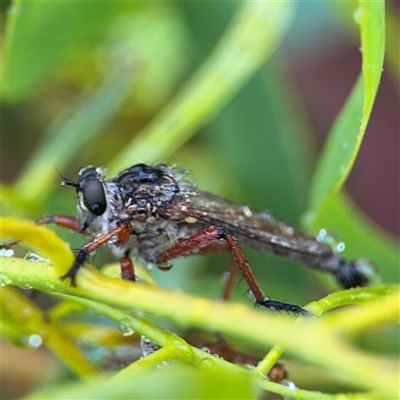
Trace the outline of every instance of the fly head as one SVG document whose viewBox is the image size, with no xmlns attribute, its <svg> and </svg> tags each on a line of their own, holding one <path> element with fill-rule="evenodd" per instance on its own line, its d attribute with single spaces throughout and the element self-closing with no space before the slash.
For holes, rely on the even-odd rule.
<svg viewBox="0 0 400 400">
<path fill-rule="evenodd" d="M 93 168 L 91 165 L 80 169 L 79 173 L 79 178 L 76 183 L 60 174 L 62 178 L 62 184 L 74 187 L 79 197 L 78 202 L 78 218 L 82 225 L 79 231 L 82 231 L 93 225 L 96 220 L 105 213 L 108 204 L 106 196 L 105 182 L 104 172 L 102 168 Z"/>
</svg>

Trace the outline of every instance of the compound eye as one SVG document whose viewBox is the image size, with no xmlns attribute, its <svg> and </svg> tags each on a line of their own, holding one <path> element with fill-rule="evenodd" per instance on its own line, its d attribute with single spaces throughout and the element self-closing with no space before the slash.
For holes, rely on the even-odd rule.
<svg viewBox="0 0 400 400">
<path fill-rule="evenodd" d="M 82 191 L 83 201 L 85 205 L 92 214 L 96 216 L 100 216 L 105 212 L 106 208 L 106 200 L 105 195 L 104 188 L 101 182 L 97 179 L 91 179 L 86 182 L 84 187 Z"/>
</svg>

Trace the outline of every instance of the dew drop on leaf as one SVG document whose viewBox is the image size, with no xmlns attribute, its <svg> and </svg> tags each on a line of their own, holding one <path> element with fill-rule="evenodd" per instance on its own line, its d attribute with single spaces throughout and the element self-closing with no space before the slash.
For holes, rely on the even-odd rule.
<svg viewBox="0 0 400 400">
<path fill-rule="evenodd" d="M 288 387 L 290 390 L 295 391 L 297 388 L 293 381 L 286 379 L 284 379 L 279 382 L 279 383 L 284 386 Z M 282 397 L 286 400 L 295 400 L 295 397 L 285 395 Z"/>
<path fill-rule="evenodd" d="M 8 276 L 3 273 L 1 273 L 0 276 L 0 287 L 3 287 L 8 285 L 12 282 L 11 281 L 8 277 Z"/>
<path fill-rule="evenodd" d="M 11 249 L 5 248 L 1 248 L 0 251 L 0 257 L 12 257 L 14 255 L 14 251 Z"/>
<path fill-rule="evenodd" d="M 43 340 L 41 336 L 37 334 L 33 334 L 29 335 L 25 335 L 20 337 L 20 343 L 24 346 L 33 348 L 37 348 L 41 346 L 43 342 Z"/>
<path fill-rule="evenodd" d="M 215 362 L 212 359 L 208 357 L 200 360 L 200 364 L 199 362 L 200 367 L 209 369 L 211 368 L 215 368 L 216 366 Z"/>
<path fill-rule="evenodd" d="M 42 338 L 40 335 L 36 334 L 32 334 L 28 336 L 28 345 L 31 347 L 40 347 L 43 342 Z"/>
<path fill-rule="evenodd" d="M 118 325 L 118 329 L 120 333 L 124 336 L 130 336 L 134 334 L 134 330 L 130 327 L 128 322 L 124 321 L 121 321 Z"/>
<path fill-rule="evenodd" d="M 363 21 L 365 17 L 365 12 L 362 8 L 358 8 L 354 11 L 353 15 L 353 19 L 357 24 L 361 24 Z"/>
</svg>

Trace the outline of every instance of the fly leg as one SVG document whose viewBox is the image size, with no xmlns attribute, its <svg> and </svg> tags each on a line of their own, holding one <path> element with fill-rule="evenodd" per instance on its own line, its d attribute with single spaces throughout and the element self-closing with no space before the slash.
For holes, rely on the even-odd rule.
<svg viewBox="0 0 400 400">
<path fill-rule="evenodd" d="M 130 234 L 130 228 L 123 225 L 121 225 L 105 235 L 86 244 L 75 254 L 75 259 L 74 263 L 67 273 L 60 277 L 61 280 L 70 279 L 71 283 L 71 286 L 76 287 L 76 277 L 77 273 L 84 263 L 89 255 L 97 249 L 116 237 L 118 237 L 120 243 L 125 243 Z M 129 257 L 125 256 L 121 261 L 121 274 L 123 279 L 134 280 L 133 263 Z"/>
<path fill-rule="evenodd" d="M 52 215 L 50 216 L 45 216 L 41 218 L 35 222 L 37 225 L 54 224 L 71 230 L 79 233 L 83 232 L 86 228 L 85 224 L 82 226 L 80 222 L 75 218 L 70 216 L 60 215 Z"/>
<path fill-rule="evenodd" d="M 132 260 L 129 256 L 129 251 L 128 251 L 125 256 L 125 257 L 120 260 L 121 272 L 121 278 L 124 280 L 132 281 L 136 281 L 134 270 L 134 265 Z"/>
<path fill-rule="evenodd" d="M 236 273 L 237 275 L 238 266 L 235 259 L 232 259 L 230 267 L 230 269 L 226 274 L 224 282 L 224 285 L 222 293 L 221 298 L 223 301 L 227 301 L 230 299 L 235 281 Z"/>
<path fill-rule="evenodd" d="M 230 299 L 234 285 L 238 267 L 235 259 L 232 259 L 230 270 L 226 274 L 224 282 L 223 289 L 221 295 L 221 300 L 227 301 Z M 213 239 L 211 239 L 212 241 L 201 248 L 194 250 L 196 255 L 203 254 L 209 254 L 213 253 L 226 251 L 230 251 L 230 247 L 227 242 L 221 243 Z M 171 256 L 170 249 L 163 254 L 167 254 L 167 259 L 176 258 L 180 256 L 178 254 L 174 257 Z M 182 242 L 179 242 L 180 245 Z"/>
<path fill-rule="evenodd" d="M 212 243 L 223 239 L 229 246 L 235 262 L 240 269 L 244 278 L 248 285 L 250 290 L 254 297 L 256 303 L 264 306 L 273 311 L 285 311 L 297 314 L 307 314 L 306 310 L 299 306 L 272 300 L 263 293 L 256 281 L 253 275 L 250 267 L 233 236 L 226 232 L 226 230 L 212 226 L 196 234 L 190 238 L 179 241 L 176 245 L 162 253 L 159 257 L 160 261 L 163 262 L 182 256 L 195 254 Z M 228 288 L 225 288 L 224 295 L 229 297 L 230 290 L 229 285 L 232 285 L 232 280 L 228 279 Z"/>
<path fill-rule="evenodd" d="M 224 229 L 218 229 L 218 235 L 220 239 L 225 239 L 230 246 L 234 258 L 242 272 L 243 276 L 247 283 L 255 299 L 255 302 L 268 308 L 273 311 L 285 311 L 297 314 L 309 314 L 306 310 L 299 306 L 273 300 L 266 296 L 264 294 L 258 285 L 253 275 L 250 267 L 239 247 L 236 242 L 233 236 L 228 234 Z"/>
<path fill-rule="evenodd" d="M 115 236 L 117 236 L 120 243 L 125 243 L 129 238 L 131 230 L 123 226 L 120 226 L 104 236 L 89 243 L 84 246 L 76 253 L 74 263 L 67 273 L 59 278 L 63 280 L 68 278 L 71 279 L 71 286 L 76 286 L 76 275 L 79 269 L 84 263 L 89 255 L 98 248 L 105 244 Z M 34 222 L 37 225 L 54 224 L 69 229 L 78 233 L 85 233 L 86 228 L 90 225 L 90 218 L 82 223 L 77 219 L 73 217 L 64 215 L 52 215 L 50 216 L 45 216 Z M 135 281 L 134 266 L 129 254 L 129 250 L 121 260 L 121 279 Z M 0 245 L 0 248 L 4 248 L 8 249 L 18 244 L 20 241 L 12 239 L 5 243 Z"/>
</svg>

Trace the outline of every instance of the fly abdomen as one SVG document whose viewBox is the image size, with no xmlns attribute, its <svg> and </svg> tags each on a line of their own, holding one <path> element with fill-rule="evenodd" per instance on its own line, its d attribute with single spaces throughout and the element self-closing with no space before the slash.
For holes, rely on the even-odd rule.
<svg viewBox="0 0 400 400">
<path fill-rule="evenodd" d="M 341 286 L 345 288 L 359 287 L 363 287 L 368 286 L 373 283 L 377 283 L 380 279 L 377 269 L 376 265 L 370 261 L 366 259 L 361 259 L 354 261 L 349 261 L 342 258 L 338 258 L 338 266 L 337 271 L 333 274 L 336 279 Z"/>
</svg>

